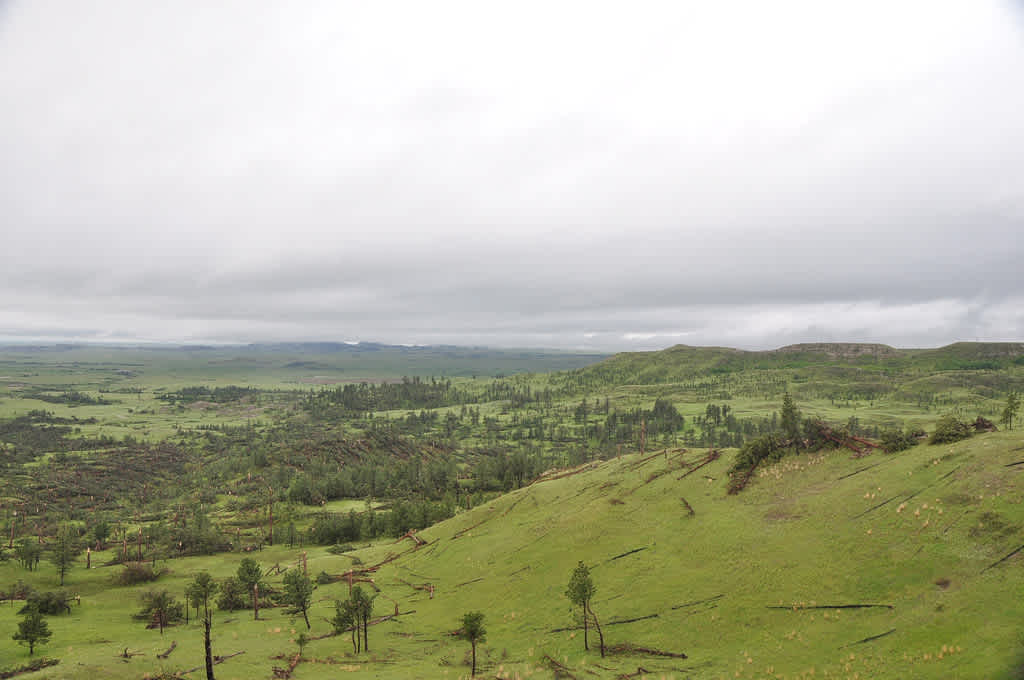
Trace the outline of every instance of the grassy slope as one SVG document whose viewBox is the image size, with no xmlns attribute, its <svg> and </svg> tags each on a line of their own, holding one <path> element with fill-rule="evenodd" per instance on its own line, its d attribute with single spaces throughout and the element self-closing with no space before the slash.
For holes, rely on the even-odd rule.
<svg viewBox="0 0 1024 680">
<path fill-rule="evenodd" d="M 646 384 L 684 381 L 709 375 L 754 370 L 774 370 L 794 368 L 831 368 L 848 366 L 876 372 L 884 370 L 905 372 L 946 370 L 968 366 L 965 362 L 988 360 L 1005 368 L 1024 355 L 1024 343 L 958 343 L 935 349 L 897 349 L 884 345 L 856 343 L 808 343 L 764 351 L 747 351 L 729 348 L 679 345 L 655 352 L 623 352 L 577 371 L 578 375 L 625 384 Z"/>
<path fill-rule="evenodd" d="M 562 479 L 537 483 L 422 532 L 431 545 L 405 554 L 373 574 L 381 590 L 377 613 L 414 612 L 371 628 L 372 657 L 348 658 L 348 637 L 316 640 L 307 647 L 306 658 L 336 663 L 303 663 L 293 677 L 466 677 L 466 644 L 448 636 L 466 610 L 485 611 L 488 639 L 481 652 L 486 677 L 552 677 L 545 654 L 570 667 L 578 677 L 611 677 L 643 667 L 654 677 L 822 677 L 961 678 L 1000 677 L 1020 648 L 1022 554 L 986 571 L 987 566 L 1024 543 L 1021 466 L 1005 467 L 1024 458 L 1024 439 L 1017 432 L 985 435 L 952 446 L 921 446 L 902 454 L 851 460 L 842 452 L 791 458 L 764 472 L 740 497 L 723 493 L 731 453 L 680 481 L 679 462 L 698 460 L 701 451 L 670 458 L 626 456 Z M 51 618 L 54 640 L 43 652 L 63 659 L 61 666 L 24 677 L 142 677 L 146 671 L 187 669 L 202 663 L 199 626 L 172 628 L 162 637 L 129 620 L 137 593 L 108 587 L 110 568 L 71 572 L 69 587 L 84 596 L 71 618 Z M 295 650 L 289 639 L 302 623 L 271 609 L 259 623 L 243 612 L 215 615 L 215 653 L 248 652 L 218 667 L 217 678 L 271 677 L 271 668 L 286 663 L 269 657 Z M 601 660 L 596 652 L 584 653 L 579 633 L 553 630 L 573 625 L 571 608 L 562 593 L 578 559 L 590 565 L 598 589 L 593 609 L 602 617 L 609 644 L 626 642 L 690 655 L 686 660 L 620 655 Z M 190 573 L 206 567 L 219 577 L 233 572 L 240 555 L 170 562 L 175 573 L 161 584 L 180 593 Z M 8 606 L 0 607 L 0 666 L 28 659 L 8 638 L 17 618 Z M 327 633 L 330 601 L 345 595 L 346 586 L 337 583 L 317 589 L 313 634 Z M 310 573 L 344 571 L 351 559 L 310 549 Z M 357 554 L 367 565 L 412 547 L 408 541 L 369 548 Z M 767 609 L 796 604 L 883 603 L 895 609 Z M 257 555 L 265 565 L 295 563 L 299 551 L 278 547 Z M 25 573 L 10 563 L 0 566 L 0 583 L 9 583 Z M 51 567 L 32 577 L 44 588 L 55 587 Z M 124 663 L 115 655 L 126 646 L 146 654 Z M 434 599 L 402 582 L 436 585 Z M 177 639 L 179 647 L 165 663 L 154 657 Z M 656 617 L 617 626 L 614 621 L 652 615 Z M 689 518 L 680 499 L 685 497 L 697 513 Z M 892 630 L 891 634 L 867 643 L 856 642 Z"/>
</svg>

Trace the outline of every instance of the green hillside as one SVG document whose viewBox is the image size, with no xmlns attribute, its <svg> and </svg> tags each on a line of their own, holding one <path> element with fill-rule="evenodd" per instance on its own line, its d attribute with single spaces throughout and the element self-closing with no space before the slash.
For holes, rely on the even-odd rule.
<svg viewBox="0 0 1024 680">
<path fill-rule="evenodd" d="M 682 382 L 708 375 L 719 375 L 751 371 L 773 371 L 789 369 L 808 369 L 813 372 L 849 367 L 890 377 L 955 370 L 991 370 L 1024 365 L 1024 343 L 958 343 L 935 349 L 898 349 L 882 344 L 850 343 L 807 343 L 763 351 L 747 351 L 729 348 L 678 345 L 655 352 L 622 352 L 595 364 L 570 372 L 585 384 L 652 384 Z"/>
<path fill-rule="evenodd" d="M 868 678 L 1000 678 L 1020 659 L 1024 552 L 999 561 L 1024 544 L 1024 513 L 1021 503 L 1024 440 L 1016 432 L 979 435 L 954 445 L 918 446 L 904 453 L 855 459 L 836 451 L 795 456 L 763 470 L 742 495 L 725 494 L 730 452 L 698 469 L 707 452 L 678 450 L 625 456 L 552 475 L 417 534 L 427 543 L 418 549 L 412 539 L 385 542 L 345 555 L 332 555 L 322 548 L 309 548 L 309 573 L 339 575 L 355 566 L 378 589 L 375 616 L 390 617 L 369 627 L 370 652 L 354 656 L 348 635 L 329 636 L 334 600 L 348 597 L 344 581 L 321 585 L 314 594 L 311 641 L 291 677 L 467 678 L 467 644 L 451 636 L 466 611 L 482 610 L 489 636 L 480 649 L 481 677 Z M 43 652 L 63 662 L 26 678 L 140 678 L 202 666 L 201 625 L 171 626 L 163 635 L 129 619 L 142 589 L 111 586 L 114 566 L 72 572 L 71 588 L 83 597 L 70 616 L 50 618 L 55 640 Z M 305 626 L 282 609 L 265 609 L 257 622 L 249 611 L 219 612 L 214 617 L 214 654 L 244 653 L 217 666 L 217 678 L 274 677 L 274 667 L 285 669 L 297 649 L 292 640 Z M 564 590 L 578 560 L 589 565 L 597 589 L 593 604 L 611 651 L 603 660 L 595 647 L 586 653 Z M 173 560 L 158 586 L 180 594 L 194 571 L 209 569 L 217 578 L 233 574 L 241 554 Z M 298 565 L 301 550 L 278 546 L 255 554 L 264 567 Z M 0 641 L 1 667 L 28 661 L 27 652 Z M 10 562 L 0 565 L 0 583 L 11 583 L 23 573 Z M 0 630 L 14 629 L 14 607 L 1 607 Z M 41 586 L 56 587 L 56 578 L 47 567 Z M 174 642 L 178 644 L 165 660 L 156 657 Z"/>
</svg>

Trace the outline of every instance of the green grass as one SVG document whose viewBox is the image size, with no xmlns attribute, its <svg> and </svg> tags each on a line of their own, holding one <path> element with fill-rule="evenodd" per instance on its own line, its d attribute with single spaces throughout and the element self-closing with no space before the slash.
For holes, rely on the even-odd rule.
<svg viewBox="0 0 1024 680">
<path fill-rule="evenodd" d="M 420 533 L 430 544 L 414 551 L 411 542 L 382 542 L 353 554 L 367 566 L 401 553 L 371 576 L 381 589 L 375 612 L 403 615 L 370 628 L 371 653 L 353 657 L 347 636 L 311 641 L 294 677 L 466 677 L 466 644 L 450 636 L 465 611 L 483 610 L 489 639 L 479 652 L 483 677 L 552 677 L 545 654 L 572 669 L 577 676 L 613 677 L 644 667 L 651 677 L 738 678 L 786 677 L 955 678 L 1003 678 L 1020 648 L 1024 608 L 1019 577 L 1024 555 L 987 568 L 1024 542 L 1019 469 L 1005 466 L 1024 458 L 1022 439 L 1016 432 L 983 435 L 949 446 L 919 446 L 907 452 L 853 460 L 841 452 L 796 456 L 763 471 L 739 497 L 724 494 L 730 454 L 680 481 L 681 461 L 697 461 L 704 452 L 624 458 L 597 464 L 573 476 L 535 483 Z M 51 617 L 54 639 L 42 653 L 62 659 L 61 665 L 25 677 L 141 677 L 149 671 L 186 669 L 202 664 L 200 626 L 174 626 L 161 636 L 130 619 L 140 589 L 110 586 L 114 566 L 70 572 L 68 589 L 83 596 L 70 617 Z M 260 623 L 244 612 L 215 614 L 214 653 L 247 652 L 217 667 L 217 678 L 270 677 L 276 655 L 295 653 L 292 630 L 302 632 L 301 619 L 264 609 Z M 573 626 L 572 610 L 563 593 L 577 560 L 590 564 L 597 591 L 593 607 L 604 623 L 607 642 L 687 653 L 689 659 L 584 653 L 580 631 L 551 632 Z M 233 573 L 241 554 L 168 561 L 172 573 L 157 584 L 180 593 L 192 573 L 205 568 L 218 577 Z M 346 596 L 347 586 L 341 583 L 318 587 L 312 618 L 314 635 L 328 634 L 332 600 Z M 351 558 L 308 547 L 310 573 L 341 573 L 352 564 Z M 26 577 L 45 590 L 56 586 L 52 566 L 28 575 L 11 562 L 0 566 L 0 584 Z M 301 551 L 275 547 L 254 555 L 264 566 L 298 564 Z M 0 641 L 3 666 L 24 662 L 29 657 L 5 635 Z M 887 604 L 894 608 L 823 610 L 800 605 Z M 13 630 L 17 618 L 10 606 L 1 606 L 0 631 Z M 173 639 L 179 646 L 165 662 L 155 658 Z M 404 583 L 435 585 L 434 599 Z M 116 656 L 125 647 L 144 653 L 126 662 Z M 697 514 L 689 517 L 680 499 L 685 497 Z M 655 616 L 617 626 L 614 621 Z"/>
</svg>

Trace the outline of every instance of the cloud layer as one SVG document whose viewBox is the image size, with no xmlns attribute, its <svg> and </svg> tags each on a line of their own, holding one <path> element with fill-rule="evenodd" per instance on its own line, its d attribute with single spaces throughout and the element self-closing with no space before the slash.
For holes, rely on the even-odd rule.
<svg viewBox="0 0 1024 680">
<path fill-rule="evenodd" d="M 861 340 L 933 346 L 955 340 L 1020 340 L 1024 333 L 1024 277 L 1019 276 L 1024 222 L 1024 10 L 1010 2 L 863 2 L 840 8 L 817 2 L 640 3 L 628 10 L 580 3 L 291 3 L 65 3 L 21 0 L 0 5 L 0 141 L 0 216 L 5 254 L 0 271 L 0 336 L 196 340 L 353 339 L 609 348 L 658 347 L 679 342 L 765 348 L 802 340 Z"/>
</svg>

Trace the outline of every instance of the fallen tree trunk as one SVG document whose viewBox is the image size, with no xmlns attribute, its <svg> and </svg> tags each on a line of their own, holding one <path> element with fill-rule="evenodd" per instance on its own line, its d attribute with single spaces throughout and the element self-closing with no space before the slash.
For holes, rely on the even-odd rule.
<svg viewBox="0 0 1024 680">
<path fill-rule="evenodd" d="M 768 609 L 789 610 L 795 611 L 804 610 L 823 609 L 827 610 L 840 609 L 882 608 L 895 609 L 894 605 L 886 604 L 861 604 L 822 605 L 802 605 L 780 606 L 767 606 Z"/>
<path fill-rule="evenodd" d="M 571 669 L 557 661 L 548 654 L 545 654 L 543 658 L 545 660 L 555 673 L 555 678 L 568 678 L 571 680 L 576 680 L 576 675 L 571 670 Z"/>
<path fill-rule="evenodd" d="M 677 480 L 681 480 L 705 466 L 718 459 L 722 455 L 717 451 L 713 449 L 709 451 L 709 452 L 703 462 L 687 471 L 687 472 L 677 478 Z"/>
<path fill-rule="evenodd" d="M 896 631 L 896 627 L 886 631 L 886 632 L 872 636 L 870 636 L 844 646 L 847 647 L 855 645 L 862 644 L 876 640 L 889 635 Z"/>
<path fill-rule="evenodd" d="M 1006 561 L 1017 554 L 1024 550 L 1024 544 L 1008 554 L 1002 558 L 991 564 L 981 571 L 982 573 Z"/>
<path fill-rule="evenodd" d="M 655 613 L 655 614 L 648 615 L 629 619 L 621 620 L 615 620 L 607 622 L 605 625 L 609 626 L 616 625 L 626 624 L 649 619 L 658 618 L 659 614 Z"/>
<path fill-rule="evenodd" d="M 610 562 L 647 549 L 647 546 L 633 549 L 610 558 L 607 562 Z"/>
<path fill-rule="evenodd" d="M 216 665 L 222 663 L 227 660 L 245 653 L 245 651 L 244 650 L 222 656 L 214 656 L 213 665 Z M 200 666 L 179 672 L 184 675 L 185 674 L 191 673 L 205 668 L 205 666 Z"/>
<path fill-rule="evenodd" d="M 687 607 L 713 602 L 718 600 L 724 597 L 724 594 L 721 594 L 705 599 L 684 603 L 670 607 L 671 610 L 676 610 Z"/>
<path fill-rule="evenodd" d="M 623 643 L 609 648 L 609 651 L 614 654 L 643 654 L 653 656 L 685 659 L 689 657 L 684 653 L 676 653 L 633 645 L 629 643 Z"/>
</svg>

